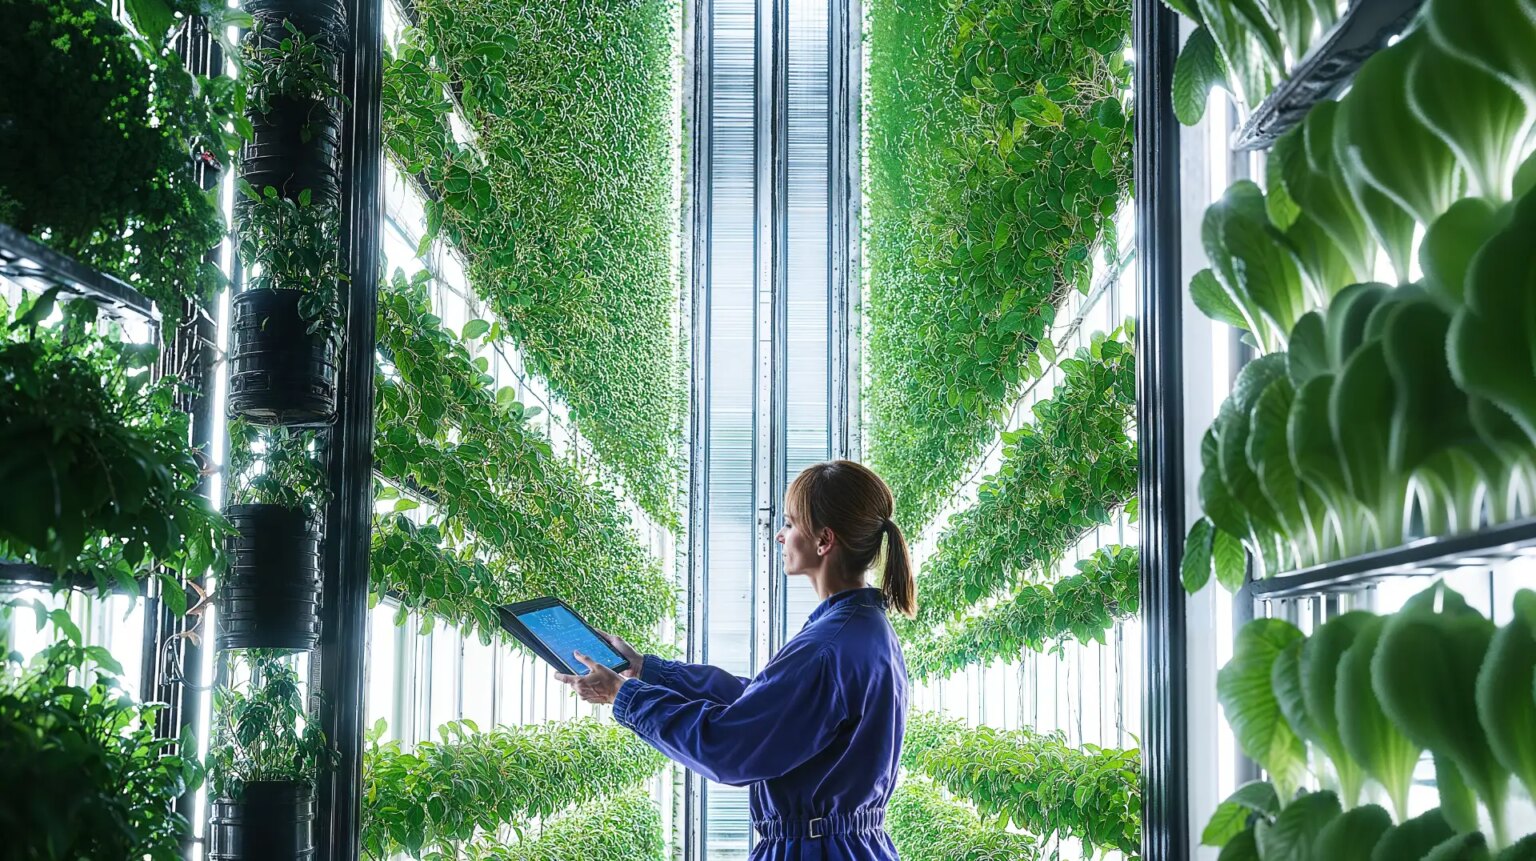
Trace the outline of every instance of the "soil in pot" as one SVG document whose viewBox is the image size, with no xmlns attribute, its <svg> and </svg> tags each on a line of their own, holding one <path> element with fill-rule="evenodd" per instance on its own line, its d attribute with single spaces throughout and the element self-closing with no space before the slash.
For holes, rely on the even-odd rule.
<svg viewBox="0 0 1536 861">
<path fill-rule="evenodd" d="M 296 426 L 328 424 L 336 412 L 337 350 L 335 339 L 323 333 L 308 333 L 309 323 L 299 312 L 301 295 L 298 291 L 265 289 L 247 291 L 237 296 L 232 304 L 231 366 L 229 416 L 240 417 L 257 424 Z"/>
<path fill-rule="evenodd" d="M 315 857 L 314 830 L 317 808 L 316 798 L 312 787 L 296 782 L 249 782 L 244 785 L 239 799 L 221 798 L 213 800 L 208 832 L 210 861 L 307 861 Z"/>
<path fill-rule="evenodd" d="M 230 567 L 216 590 L 219 618 L 218 648 L 261 648 L 309 651 L 319 642 L 322 577 L 321 524 L 304 512 L 268 504 L 229 506 L 224 512 L 236 531 L 226 541 Z"/>
</svg>

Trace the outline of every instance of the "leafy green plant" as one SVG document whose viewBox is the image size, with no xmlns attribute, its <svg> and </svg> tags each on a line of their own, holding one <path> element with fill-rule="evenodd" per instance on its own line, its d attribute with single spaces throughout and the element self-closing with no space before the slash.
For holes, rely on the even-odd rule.
<svg viewBox="0 0 1536 861">
<path fill-rule="evenodd" d="M 362 846 L 366 857 L 383 860 L 401 851 L 414 858 L 455 857 L 474 844 L 505 843 L 513 835 L 524 838 L 528 818 L 554 816 L 574 804 L 589 803 L 604 794 L 633 786 L 658 772 L 665 761 L 636 736 L 615 724 L 583 719 L 535 726 L 503 726 L 482 733 L 471 720 L 446 724 L 439 728 L 440 742 L 426 741 L 407 753 L 397 741 L 380 742 L 385 728 L 381 722 L 372 729 L 364 761 Z M 609 857 L 577 854 L 557 857 Z"/>
<path fill-rule="evenodd" d="M 1306 768 L 1306 748 L 1283 712 L 1272 681 L 1277 661 L 1289 646 L 1300 643 L 1303 635 L 1290 623 L 1277 619 L 1258 619 L 1246 625 L 1239 631 L 1232 658 L 1218 673 L 1217 695 L 1239 746 L 1268 772 L 1283 807 L 1301 784 Z"/>
<path fill-rule="evenodd" d="M 1041 851 L 1033 837 L 1008 831 L 996 824 L 984 822 L 970 806 L 947 797 L 929 780 L 915 775 L 905 775 L 891 797 L 887 810 L 886 826 L 899 855 L 905 861 L 1029 861 L 1040 857 Z"/>
<path fill-rule="evenodd" d="M 0 96 L 0 150 L 8 154 L 0 166 L 0 196 L 10 200 L 6 221 L 85 264 L 116 275 L 156 302 L 168 325 L 181 320 L 184 299 L 206 304 L 224 281 L 216 265 L 203 259 L 226 232 L 213 193 L 205 193 L 198 180 L 196 163 L 228 164 L 239 140 L 224 128 L 234 115 L 235 87 L 231 79 L 194 79 L 167 46 L 149 42 L 117 22 L 109 5 L 95 0 L 21 0 L 0 8 L 0 78 L 8 82 Z"/>
<path fill-rule="evenodd" d="M 329 479 L 322 460 L 321 442 L 316 432 L 277 427 L 265 428 L 237 419 L 229 424 L 232 477 L 228 505 L 267 504 L 304 512 L 309 517 L 321 516 L 330 497 Z"/>
<path fill-rule="evenodd" d="M 334 765 L 335 755 L 317 722 L 309 719 L 297 672 L 287 655 L 263 650 L 229 651 L 232 671 L 248 671 L 248 680 L 239 685 L 214 688 L 214 735 L 207 760 L 210 785 L 215 796 L 239 800 L 246 785 L 256 782 L 294 782 L 314 787 L 322 770 Z"/>
<path fill-rule="evenodd" d="M 1122 49 L 1129 35 L 1129 4 L 1112 0 L 1073 4 L 980 0 L 959 5 L 885 2 L 870 7 L 868 250 L 871 266 L 868 411 L 870 459 L 895 490 L 898 522 L 911 531 L 923 529 L 1008 417 L 1008 406 L 1055 355 L 1045 335 L 1061 302 L 1074 286 L 1086 292 L 1096 248 L 1115 266 L 1118 254 L 1112 218 L 1130 188 L 1130 126 L 1121 97 L 1130 79 Z"/>
<path fill-rule="evenodd" d="M 58 326 L 43 325 L 55 309 L 56 292 L 49 292 L 21 305 L 13 314 L 0 299 L 0 322 L 9 324 L 0 339 L 0 482 L 8 490 L 0 499 L 0 557 L 34 562 L 60 573 L 88 571 L 102 589 L 115 586 L 133 591 L 152 560 L 192 575 L 215 565 L 221 558 L 221 538 L 228 527 L 197 489 L 205 467 L 201 453 L 188 445 L 188 418 L 175 405 L 181 384 L 170 375 L 151 382 L 149 370 L 157 354 L 153 346 L 125 344 L 100 329 L 92 302 L 65 303 Z M 162 574 L 167 599 L 174 602 L 185 594 L 176 578 Z"/>
<path fill-rule="evenodd" d="M 975 803 L 983 815 L 997 815 L 1045 841 L 1057 837 L 1082 840 L 1084 856 L 1091 856 L 1097 848 L 1115 848 L 1134 859 L 1140 852 L 1140 752 L 1103 749 L 1089 744 L 1080 749 L 1070 747 L 1061 736 L 1037 734 L 1026 730 L 1007 732 L 985 727 L 967 729 L 963 724 L 928 714 L 914 713 L 909 717 L 902 755 L 903 765 Z"/>
<path fill-rule="evenodd" d="M 243 200 L 238 201 L 235 212 L 241 260 L 248 269 L 245 290 L 273 289 L 300 292 L 299 313 L 310 322 L 309 331 L 339 338 L 341 333 L 342 299 L 341 287 L 347 278 L 340 265 L 338 238 L 340 215 L 335 203 L 314 200 L 308 188 L 292 199 L 283 196 L 273 186 L 257 190 L 241 179 L 239 185 Z"/>
<path fill-rule="evenodd" d="M 555 455 L 548 440 L 529 421 L 537 412 L 518 403 L 513 388 L 494 390 L 487 357 L 471 358 L 468 344 L 489 338 L 492 325 L 470 320 L 461 339 L 445 329 L 431 310 L 424 282 L 397 275 L 379 291 L 379 348 L 388 363 L 377 376 L 375 467 L 388 482 L 432 500 L 432 523 L 445 548 L 476 548 L 494 575 L 485 579 L 474 565 L 437 569 L 454 576 L 442 583 L 443 595 L 458 595 L 454 619 L 484 626 L 494 618 L 494 605 L 542 594 L 558 594 L 579 605 L 594 624 L 639 643 L 651 640 L 655 624 L 675 611 L 676 600 L 672 587 L 647 549 L 641 545 L 616 497 L 569 458 Z M 420 559 L 422 534 L 385 540 L 387 547 Z M 398 583 L 417 583 L 416 575 L 381 572 Z M 407 594 L 408 605 L 435 597 L 430 592 Z M 401 499 L 395 507 L 402 511 L 418 505 L 416 499 Z M 431 577 L 419 581 L 428 590 Z"/>
<path fill-rule="evenodd" d="M 191 826 L 173 810 L 176 799 L 199 784 L 203 776 L 195 758 L 182 755 L 183 743 L 155 737 L 155 715 L 159 707 L 135 704 L 117 677 L 122 668 L 99 646 L 81 646 L 80 632 L 71 624 L 63 628 L 63 636 L 24 665 L 19 654 L 10 653 L 0 670 L 0 759 L 0 826 L 8 836 L 7 852 L 26 859 L 135 858 L 170 861 L 181 858 L 180 844 Z M 88 674 L 83 668 L 90 663 L 97 668 Z"/>
<path fill-rule="evenodd" d="M 1039 651 L 1059 647 L 1068 640 L 1104 642 L 1105 633 L 1118 621 L 1138 613 L 1140 594 L 1139 554 L 1136 547 L 1113 545 L 1101 548 L 1076 565 L 1078 572 L 1049 583 L 1027 583 L 1010 599 L 941 632 L 916 637 L 904 646 L 908 671 L 914 678 L 924 679 L 952 672 L 973 664 L 1017 656 L 1024 649 Z"/>
<path fill-rule="evenodd" d="M 476 861 L 563 861 L 574 858 L 603 859 L 607 861 L 663 861 L 667 856 L 667 841 L 662 829 L 659 807 L 646 792 L 632 791 L 586 805 L 563 816 L 541 829 L 537 836 L 510 843 L 491 841 L 472 847 L 468 857 Z"/>
<path fill-rule="evenodd" d="M 673 144 L 678 131 L 672 84 L 676 50 L 675 10 L 660 0 L 615 5 L 539 0 L 436 0 L 418 3 L 419 29 L 405 38 L 385 70 L 385 144 L 401 169 L 431 190 L 423 252 L 439 231 L 466 257 L 469 280 L 505 322 L 497 332 L 511 338 L 570 408 L 577 425 L 639 504 L 661 524 L 675 529 L 684 397 L 680 341 L 674 319 L 680 280 L 670 256 L 678 225 Z M 448 120 L 455 105 L 445 94 L 452 91 L 474 140 L 472 151 L 456 142 Z"/>
<path fill-rule="evenodd" d="M 998 473 L 982 483 L 976 505 L 954 516 L 917 580 L 919 621 L 903 629 L 910 633 L 953 619 L 979 600 L 1018 588 L 1024 578 L 1050 568 L 1088 529 L 1111 522 L 1114 511 L 1131 507 L 1137 483 L 1136 447 L 1130 436 L 1135 406 L 1134 357 L 1128 345 L 1129 325 L 1109 336 L 1095 335 L 1090 345 L 1061 363 L 1062 379 L 1050 398 L 1035 405 L 1035 422 L 1004 435 L 1004 456 Z"/>
<path fill-rule="evenodd" d="M 274 108 L 274 100 L 282 99 L 319 104 L 339 104 L 346 101 L 338 80 L 340 55 L 328 36 L 315 37 L 304 33 L 286 18 L 281 25 L 286 34 L 274 36 L 266 29 L 272 25 L 266 20 L 256 20 L 242 47 L 248 77 L 245 82 L 247 103 L 256 113 L 267 114 Z M 301 139 L 308 142 L 313 132 L 307 125 L 301 132 Z"/>
</svg>

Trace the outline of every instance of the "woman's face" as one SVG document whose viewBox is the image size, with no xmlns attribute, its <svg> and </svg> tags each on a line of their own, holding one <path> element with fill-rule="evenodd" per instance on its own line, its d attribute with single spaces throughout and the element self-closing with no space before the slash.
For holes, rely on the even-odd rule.
<svg viewBox="0 0 1536 861">
<path fill-rule="evenodd" d="M 803 574 L 820 566 L 821 557 L 817 551 L 818 547 L 816 537 L 812 535 L 808 527 L 803 528 L 793 512 L 787 512 L 783 525 L 777 534 L 776 539 L 783 549 L 784 565 L 786 573 L 792 575 Z"/>
</svg>

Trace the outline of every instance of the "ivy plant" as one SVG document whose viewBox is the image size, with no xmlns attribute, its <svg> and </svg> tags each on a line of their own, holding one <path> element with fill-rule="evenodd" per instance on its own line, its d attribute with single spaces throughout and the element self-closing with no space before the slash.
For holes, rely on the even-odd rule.
<svg viewBox="0 0 1536 861">
<path fill-rule="evenodd" d="M 217 797 L 239 800 L 246 784 L 257 782 L 296 782 L 313 789 L 322 771 L 334 764 L 336 758 L 317 722 L 309 718 L 296 669 L 288 655 L 266 650 L 230 651 L 232 672 L 249 674 L 240 685 L 215 687 L 213 706 L 214 734 L 209 753 L 208 772 L 211 789 Z"/>
<path fill-rule="evenodd" d="M 82 646 L 80 632 L 63 616 L 62 636 L 25 664 L 14 651 L 0 665 L 0 781 L 0 828 L 7 836 L 7 854 L 30 859 L 137 858 L 165 861 L 181 859 L 181 843 L 191 826 L 173 809 L 176 799 L 199 786 L 203 774 L 194 757 L 183 755 L 184 743 L 155 737 L 157 706 L 136 704 L 118 677 L 122 669 L 101 646 Z M 0 613 L 1 636 L 12 607 Z"/>
<path fill-rule="evenodd" d="M 1084 857 L 1092 856 L 1097 848 L 1117 849 L 1133 859 L 1139 857 L 1141 804 L 1139 751 L 1105 749 L 1090 745 L 1073 749 L 1060 734 L 1037 734 L 1028 730 L 1006 732 L 987 727 L 968 728 L 959 722 L 924 713 L 914 713 L 909 717 L 902 755 L 903 765 L 975 803 L 984 815 L 994 815 L 1046 841 L 1055 837 L 1082 840 Z"/>
<path fill-rule="evenodd" d="M 1023 649 L 1038 651 L 1061 647 L 1067 640 L 1105 642 L 1105 634 L 1117 621 L 1134 616 L 1140 608 L 1139 554 L 1136 547 L 1113 545 L 1099 549 L 1076 565 L 1078 572 L 1049 583 L 1026 583 L 1010 599 L 938 632 L 914 638 L 904 648 L 908 671 L 915 679 L 937 678 L 975 664 L 1017 657 Z"/>
<path fill-rule="evenodd" d="M 667 840 L 663 830 L 658 806 L 648 793 L 637 790 L 599 800 L 576 809 L 544 826 L 537 835 L 511 843 L 492 840 L 474 845 L 467 857 L 475 861 L 564 861 L 577 858 L 602 859 L 606 861 L 664 861 L 667 857 Z"/>
<path fill-rule="evenodd" d="M 247 105 L 256 112 L 265 115 L 272 110 L 276 99 L 286 99 L 319 105 L 325 103 L 340 104 L 345 100 L 338 78 L 340 55 L 328 36 L 315 37 L 305 34 L 289 20 L 283 20 L 281 34 L 270 34 L 271 21 L 263 19 L 255 22 L 242 47 L 248 77 L 245 82 Z M 301 131 L 301 139 L 308 142 L 314 133 L 307 124 Z"/>
<path fill-rule="evenodd" d="M 977 0 L 952 9 L 946 4 L 881 3 L 871 6 L 870 104 L 869 255 L 871 263 L 868 395 L 870 460 L 896 491 L 898 523 L 913 531 L 922 529 L 1006 420 L 1010 403 L 1043 368 L 1041 345 L 1059 304 L 1074 286 L 1087 291 L 1095 248 L 1116 257 L 1113 217 L 1129 189 L 1131 140 L 1122 94 L 1130 84 L 1123 49 L 1129 36 L 1130 7 L 1120 0 L 1065 4 L 1036 0 L 1018 3 Z"/>
<path fill-rule="evenodd" d="M 0 150 L 7 154 L 0 167 L 0 202 L 4 221 L 85 264 L 117 276 L 157 303 L 168 325 L 180 321 L 186 300 L 206 304 L 224 280 L 215 264 L 204 259 L 226 233 L 215 195 L 199 185 L 197 164 L 230 164 L 239 139 L 225 128 L 236 116 L 236 86 L 231 78 L 198 79 L 188 73 L 170 46 L 139 36 L 114 17 L 111 5 L 97 0 L 20 0 L 0 7 L 0 78 L 8 82 L 0 96 Z"/>
<path fill-rule="evenodd" d="M 1033 836 L 1008 831 L 999 824 L 983 822 L 972 806 L 948 797 L 931 780 L 908 774 L 903 776 L 887 806 L 886 827 L 900 857 L 906 861 L 1032 861 L 1043 856 Z"/>
<path fill-rule="evenodd" d="M 242 197 L 235 210 L 241 260 L 250 271 L 245 284 L 245 290 L 287 290 L 300 292 L 299 312 L 310 324 L 308 330 L 339 338 L 341 331 L 342 301 L 341 285 L 347 280 L 340 263 L 338 232 L 341 215 L 336 203 L 313 199 L 310 189 L 305 189 L 295 198 L 286 198 L 273 186 L 258 190 L 242 179 L 238 184 Z"/>
<path fill-rule="evenodd" d="M 1112 522 L 1113 513 L 1131 504 L 1137 487 L 1138 461 L 1131 430 L 1135 407 L 1134 357 L 1128 344 L 1129 324 L 1108 336 L 1098 334 L 1074 356 L 1061 362 L 1062 379 L 1050 398 L 1035 405 L 1034 422 L 1004 435 L 1004 455 L 998 473 L 983 481 L 976 505 L 954 516 L 917 578 L 919 618 L 908 631 L 952 620 L 978 601 L 1018 588 L 1025 578 L 1048 569 L 1091 528 Z"/>
<path fill-rule="evenodd" d="M 385 145 L 406 175 L 417 177 L 429 190 L 427 243 L 439 230 L 467 259 L 469 280 L 505 323 L 500 331 L 517 343 L 530 363 L 569 406 L 576 423 L 637 502 L 660 523 L 675 528 L 684 394 L 676 311 L 680 279 L 671 255 L 679 225 L 673 147 L 679 128 L 672 86 L 677 36 L 674 5 L 660 0 L 615 5 L 566 0 L 508 0 L 493 3 L 435 0 L 418 3 L 419 31 L 406 37 L 385 70 Z M 474 154 L 455 141 L 448 119 L 456 103 L 474 140 Z"/>
<path fill-rule="evenodd" d="M 447 330 L 431 311 L 424 281 L 397 274 L 379 294 L 379 349 L 386 360 L 377 377 L 375 465 L 385 480 L 432 500 L 431 522 L 443 547 L 461 549 L 473 545 L 496 574 L 486 578 L 472 565 L 436 569 L 455 576 L 455 584 L 443 583 L 443 591 L 463 597 L 452 611 L 456 620 L 488 627 L 496 605 L 543 594 L 557 594 L 582 607 L 592 622 L 614 633 L 646 642 L 658 621 L 674 613 L 677 598 L 655 559 L 640 542 L 615 496 L 567 457 L 556 455 L 547 439 L 529 421 L 537 413 L 517 402 L 512 388 L 495 389 L 487 357 L 471 358 L 470 343 L 484 342 L 493 326 L 481 320 L 467 322 L 463 338 Z M 383 539 L 393 559 L 422 558 L 422 534 L 393 533 Z M 374 588 L 396 588 L 390 582 L 421 582 L 426 589 L 430 580 L 382 567 Z M 407 593 L 408 605 L 434 598 L 430 593 Z M 402 511 L 418 503 L 412 499 L 395 503 Z"/>
<path fill-rule="evenodd" d="M 134 591 L 153 561 L 192 575 L 215 565 L 222 557 L 221 540 L 228 526 L 198 490 L 206 465 L 203 453 L 189 447 L 188 416 L 176 407 L 181 386 L 173 375 L 150 380 L 156 348 L 122 342 L 97 319 L 96 305 L 82 300 L 63 304 L 57 325 L 44 324 L 56 311 L 56 291 L 27 299 L 13 312 L 0 300 L 0 422 L 0 482 L 8 491 L 0 497 L 0 557 L 36 563 L 60 573 L 88 571 L 100 588 L 118 587 Z M 185 594 L 175 578 L 163 573 L 166 599 L 176 602 Z"/>
<path fill-rule="evenodd" d="M 320 436 L 317 432 L 280 427 L 266 428 L 235 419 L 229 426 L 232 475 L 228 504 L 233 505 L 272 505 L 303 512 L 309 517 L 321 516 L 330 498 L 329 481 L 322 457 Z"/>
<path fill-rule="evenodd" d="M 581 719 L 544 725 L 504 726 L 482 732 L 472 721 L 452 722 L 439 727 L 439 741 L 424 741 L 407 753 L 397 741 L 381 741 L 386 728 L 381 721 L 372 728 L 364 761 L 362 846 L 365 857 L 382 861 L 402 852 L 414 858 L 461 857 L 466 850 L 485 841 L 506 842 L 514 835 L 523 839 L 530 819 L 551 816 L 568 808 L 635 785 L 658 772 L 665 761 L 636 736 L 616 724 Z M 576 854 L 564 857 L 608 857 Z"/>
</svg>

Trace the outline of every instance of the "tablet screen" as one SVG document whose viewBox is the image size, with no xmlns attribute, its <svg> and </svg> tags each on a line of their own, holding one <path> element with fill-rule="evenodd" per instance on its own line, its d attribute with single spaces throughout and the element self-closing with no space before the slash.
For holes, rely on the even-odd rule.
<svg viewBox="0 0 1536 861">
<path fill-rule="evenodd" d="M 572 666 L 579 675 L 587 675 L 589 669 L 574 658 L 573 652 L 580 651 L 595 661 L 611 667 L 623 663 L 624 659 L 613 651 L 609 645 L 598 637 L 578 618 L 564 606 L 553 606 L 517 615 L 530 632 L 563 661 Z"/>
</svg>

